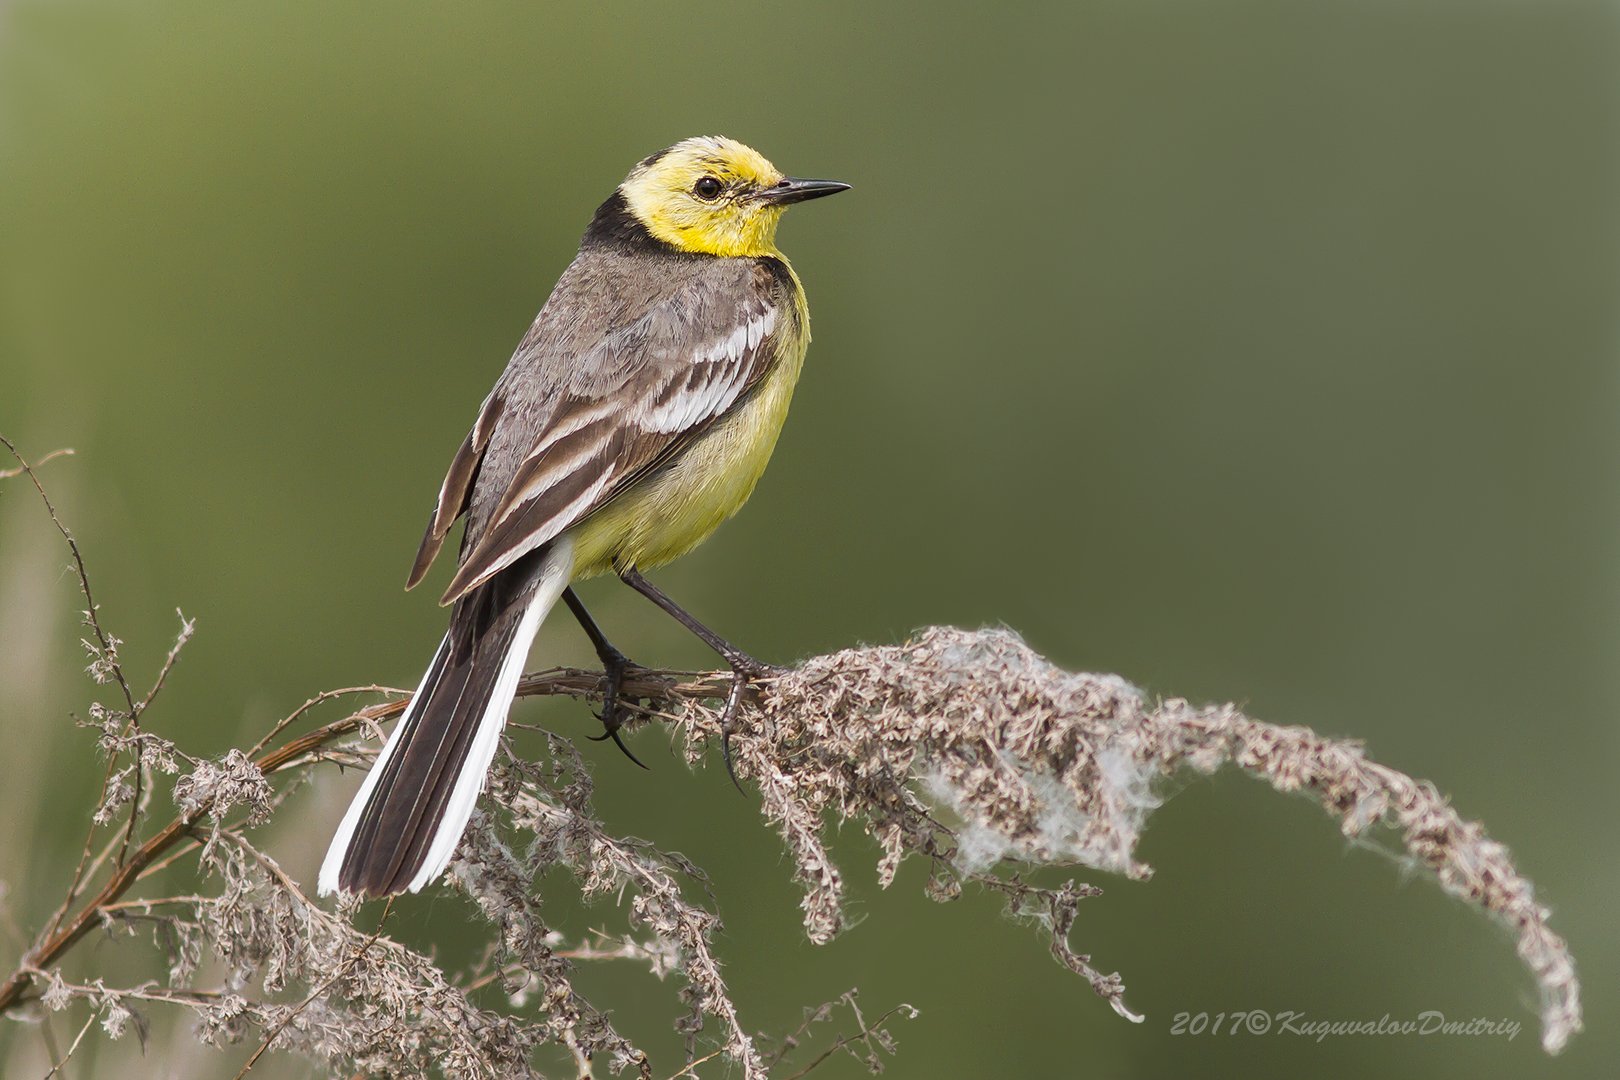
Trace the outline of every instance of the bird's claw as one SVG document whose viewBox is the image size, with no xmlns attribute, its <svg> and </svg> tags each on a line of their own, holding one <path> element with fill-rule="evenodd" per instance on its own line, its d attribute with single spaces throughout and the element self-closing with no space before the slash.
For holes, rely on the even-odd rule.
<svg viewBox="0 0 1620 1080">
<path fill-rule="evenodd" d="M 618 727 L 614 726 L 605 730 L 603 734 L 595 736 L 588 736 L 589 740 L 598 742 L 611 739 L 620 751 L 635 764 L 644 769 L 650 771 L 649 767 L 633 754 L 624 742 L 619 734 Z M 598 720 L 602 718 L 598 715 Z"/>
<path fill-rule="evenodd" d="M 633 664 L 620 653 L 604 657 L 604 686 L 602 711 L 595 715 L 605 728 L 602 735 L 589 737 L 591 741 L 604 741 L 610 738 L 624 755 L 638 766 L 649 771 L 648 767 L 630 751 L 619 734 L 623 721 L 620 715 L 619 700 L 625 673 Z"/>
<path fill-rule="evenodd" d="M 741 794 L 743 789 L 736 775 L 731 747 L 731 740 L 735 730 L 735 722 L 742 698 L 754 679 L 775 677 L 785 673 L 787 669 L 768 664 L 746 656 L 730 658 L 732 666 L 732 680 L 720 721 L 722 757 L 729 779 Z"/>
</svg>

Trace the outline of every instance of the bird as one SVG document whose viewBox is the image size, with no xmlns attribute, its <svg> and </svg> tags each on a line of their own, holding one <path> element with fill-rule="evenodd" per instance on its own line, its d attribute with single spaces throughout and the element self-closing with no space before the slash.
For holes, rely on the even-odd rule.
<svg viewBox="0 0 1620 1080">
<path fill-rule="evenodd" d="M 708 136 L 683 140 L 640 161 L 595 212 L 572 260 L 514 352 L 451 461 L 406 585 L 420 584 L 458 517 L 465 519 L 456 569 L 439 602 L 451 608 L 448 630 L 337 829 L 318 873 L 319 892 L 379 898 L 419 890 L 443 874 L 481 795 L 533 638 L 559 598 L 574 615 L 603 663 L 602 726 L 621 749 L 619 694 L 630 662 L 599 629 L 571 586 L 581 580 L 612 573 L 684 625 L 724 659 L 733 672 L 721 724 L 728 773 L 730 728 L 749 682 L 774 670 L 707 628 L 643 575 L 693 550 L 748 500 L 776 445 L 809 344 L 809 310 L 799 277 L 776 245 L 777 226 L 787 207 L 850 189 L 844 182 L 786 176 L 757 151 L 728 137 Z"/>
</svg>

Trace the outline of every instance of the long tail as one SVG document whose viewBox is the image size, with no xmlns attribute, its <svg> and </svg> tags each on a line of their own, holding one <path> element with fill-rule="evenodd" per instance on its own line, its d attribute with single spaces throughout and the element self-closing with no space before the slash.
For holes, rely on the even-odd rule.
<svg viewBox="0 0 1620 1080">
<path fill-rule="evenodd" d="M 321 895 L 340 891 L 380 897 L 419 889 L 442 874 L 463 833 L 486 779 L 530 646 L 544 618 L 568 585 L 572 567 L 572 542 L 566 535 L 516 564 L 454 605 L 449 629 L 408 706 L 342 820 L 321 867 L 318 884 Z"/>
</svg>

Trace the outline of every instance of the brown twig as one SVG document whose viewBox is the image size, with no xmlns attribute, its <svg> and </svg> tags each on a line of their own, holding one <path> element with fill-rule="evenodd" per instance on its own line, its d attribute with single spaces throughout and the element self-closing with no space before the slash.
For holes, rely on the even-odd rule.
<svg viewBox="0 0 1620 1080">
<path fill-rule="evenodd" d="M 147 868 L 189 836 L 189 830 L 209 814 L 210 805 L 202 805 L 190 813 L 177 816 L 134 850 L 97 892 L 67 919 L 57 918 L 51 931 L 0 986 L 0 1015 L 15 1006 L 32 979 L 31 971 L 51 965 L 98 924 L 102 910 L 121 899 Z M 404 699 L 375 704 L 291 739 L 255 761 L 267 779 L 306 755 L 364 727 L 392 719 L 404 710 Z M 718 672 L 648 671 L 627 682 L 626 693 L 642 692 L 645 697 L 663 691 L 688 700 L 699 700 L 725 691 L 730 675 Z M 600 694 L 601 674 L 570 668 L 561 668 L 528 676 L 519 684 L 518 696 L 565 696 L 591 698 Z M 313 701 L 325 701 L 341 695 L 363 692 L 368 688 L 349 688 L 317 696 Z M 308 713 L 308 702 L 293 713 L 291 720 Z M 277 724 L 276 730 L 284 730 L 290 719 Z M 71 900 L 63 906 L 64 912 L 73 906 Z"/>
<path fill-rule="evenodd" d="M 918 1011 L 910 1005 L 902 1004 L 891 1008 L 885 1012 L 872 1024 L 866 1024 L 850 995 L 845 996 L 855 1013 L 861 1029 L 852 1035 L 839 1037 L 836 1042 L 813 1059 L 803 1068 L 783 1080 L 800 1080 L 838 1052 L 862 1041 L 870 1041 L 892 1017 L 904 1012 L 914 1019 Z"/>
<path fill-rule="evenodd" d="M 66 1078 L 64 1070 L 67 1062 L 77 1050 L 88 1031 L 95 1023 L 96 1017 L 93 1012 L 81 1027 L 70 1044 L 66 1052 L 57 1059 L 53 1048 L 52 1055 L 54 1063 L 50 1071 L 46 1073 L 43 1080 L 47 1080 L 60 1075 Z"/>
<path fill-rule="evenodd" d="M 679 1080 L 683 1077 L 696 1077 L 695 1069 L 699 1066 L 722 1055 L 727 1049 L 723 1046 L 689 1062 L 678 1071 L 670 1076 L 668 1080 Z"/>
<path fill-rule="evenodd" d="M 0 442 L 18 463 L 17 469 L 8 471 L 7 476 L 26 475 L 42 502 L 49 518 L 69 548 L 81 590 L 86 600 L 85 620 L 95 636 L 100 656 L 105 659 L 109 671 L 122 692 L 128 709 L 127 736 L 132 729 L 130 725 L 138 725 L 138 711 L 133 693 L 118 660 L 114 641 L 101 626 L 86 566 L 76 539 L 63 522 L 33 467 L 7 437 L 0 435 Z M 83 880 L 96 826 L 92 823 L 81 852 L 78 865 L 62 906 L 52 915 L 51 926 L 53 931 L 59 924 L 60 919 L 76 897 Z M 116 769 L 116 754 L 109 757 L 102 781 L 100 801 L 104 800 Z M 132 816 L 124 841 L 126 847 L 135 825 L 135 808 L 132 804 Z M 134 782 L 140 783 L 140 770 L 137 763 Z M 139 805 L 138 786 L 133 804 Z"/>
<path fill-rule="evenodd" d="M 312 709 L 327 702 L 341 697 L 359 694 L 405 695 L 409 691 L 377 685 L 344 688 L 323 692 L 312 697 L 277 723 L 247 751 L 249 757 L 258 754 L 274 739 Z"/>
<path fill-rule="evenodd" d="M 49 452 L 30 464 L 36 469 L 59 457 L 75 455 L 76 451 L 71 448 L 61 448 Z M 12 469 L 0 470 L 0 480 L 11 479 L 23 474 L 27 470 L 23 465 Z M 15 449 L 11 450 L 15 455 Z"/>
<path fill-rule="evenodd" d="M 32 981 L 32 971 L 54 963 L 98 924 L 101 912 L 106 905 L 120 899 L 139 877 L 141 870 L 186 836 L 190 828 L 207 815 L 212 805 L 203 805 L 190 813 L 177 816 L 133 852 L 115 870 L 99 891 L 79 908 L 65 923 L 58 919 L 52 932 L 30 952 L 24 963 L 0 985 L 0 1014 L 10 1009 Z M 398 703 L 384 703 L 358 712 L 291 741 L 256 762 L 266 777 L 277 771 L 286 762 L 311 748 L 353 731 L 364 722 L 393 715 L 399 711 Z"/>
<path fill-rule="evenodd" d="M 139 704 L 136 712 L 144 713 L 162 689 L 182 650 L 194 634 L 195 628 L 195 620 L 187 620 L 182 611 L 176 608 L 176 614 L 181 622 L 181 629 L 174 644 L 169 651 L 151 688 Z"/>
</svg>

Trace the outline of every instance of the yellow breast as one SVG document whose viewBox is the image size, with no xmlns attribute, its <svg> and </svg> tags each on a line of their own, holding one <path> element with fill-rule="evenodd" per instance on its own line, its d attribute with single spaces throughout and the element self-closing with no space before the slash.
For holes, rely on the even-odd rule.
<svg viewBox="0 0 1620 1080">
<path fill-rule="evenodd" d="M 655 568 L 690 552 L 747 501 L 769 460 L 786 417 L 808 344 L 808 318 L 801 290 L 795 290 L 799 313 L 774 365 L 748 399 L 698 437 L 680 456 L 603 507 L 575 528 L 575 579 L 595 576 L 619 568 Z"/>
</svg>

